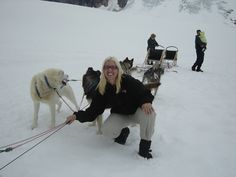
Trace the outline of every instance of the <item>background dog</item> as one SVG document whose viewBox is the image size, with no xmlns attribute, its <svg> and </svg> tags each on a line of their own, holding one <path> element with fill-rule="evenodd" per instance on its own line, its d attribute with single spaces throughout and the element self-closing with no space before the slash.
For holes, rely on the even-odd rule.
<svg viewBox="0 0 236 177">
<path fill-rule="evenodd" d="M 159 87 L 161 84 L 160 79 L 161 81 L 161 75 L 165 74 L 164 73 L 164 67 L 163 69 L 160 65 L 160 67 L 153 67 L 149 69 L 144 73 L 142 81 L 145 86 L 146 87 L 151 90 L 154 90 L 154 94 L 153 95 L 155 96 Z"/>
<path fill-rule="evenodd" d="M 57 110 L 59 113 L 62 103 L 60 100 L 60 96 L 64 96 L 74 104 L 78 111 L 79 107 L 75 98 L 74 93 L 72 89 L 68 83 L 67 84 L 68 75 L 65 74 L 63 70 L 59 69 L 51 68 L 50 69 L 46 69 L 46 70 L 33 76 L 32 80 L 31 81 L 31 97 L 33 101 L 34 106 L 34 110 L 33 121 L 31 128 L 33 129 L 37 127 L 38 123 L 38 114 L 40 106 L 40 103 L 45 103 L 49 105 L 51 117 L 51 127 L 55 127 L 55 120 L 56 104 L 57 106 Z"/>
<path fill-rule="evenodd" d="M 129 74 L 131 74 L 131 69 L 133 66 L 134 58 L 130 59 L 127 57 L 122 61 L 120 61 L 120 64 L 124 73 L 127 74 L 131 75 Z"/>
<path fill-rule="evenodd" d="M 101 72 L 99 70 L 95 71 L 92 67 L 89 67 L 86 72 L 83 76 L 82 82 L 82 86 L 84 91 L 84 95 L 86 95 L 86 100 L 87 98 L 88 103 L 92 103 L 91 102 L 94 96 L 95 92 L 95 91 L 100 80 L 100 78 Z M 102 129 L 101 131 L 102 126 L 102 122 L 103 120 L 102 115 L 99 115 L 96 119 L 90 126 L 96 126 L 96 121 L 97 123 L 98 130 L 97 132 L 98 134 L 102 134 Z"/>
</svg>

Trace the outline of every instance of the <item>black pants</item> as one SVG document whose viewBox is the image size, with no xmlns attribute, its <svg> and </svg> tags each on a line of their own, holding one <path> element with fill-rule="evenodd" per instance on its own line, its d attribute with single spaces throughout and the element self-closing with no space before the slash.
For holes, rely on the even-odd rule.
<svg viewBox="0 0 236 177">
<path fill-rule="evenodd" d="M 197 59 L 196 60 L 193 66 L 192 67 L 194 70 L 197 66 L 197 70 L 200 70 L 204 60 L 204 51 L 200 50 L 196 50 Z"/>
<path fill-rule="evenodd" d="M 154 60 L 160 60 L 161 58 L 162 53 L 159 51 L 155 49 L 154 50 L 150 50 L 149 57 L 147 58 Z"/>
</svg>

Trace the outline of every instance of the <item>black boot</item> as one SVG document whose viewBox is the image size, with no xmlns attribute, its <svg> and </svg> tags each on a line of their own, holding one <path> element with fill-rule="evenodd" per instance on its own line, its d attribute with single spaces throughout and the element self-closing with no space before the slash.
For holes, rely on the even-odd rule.
<svg viewBox="0 0 236 177">
<path fill-rule="evenodd" d="M 148 159 L 153 158 L 151 152 L 150 154 L 151 150 L 150 151 L 151 141 L 146 140 L 142 139 L 141 139 L 139 146 L 139 155 L 143 157 Z"/>
<path fill-rule="evenodd" d="M 199 69 L 195 70 L 198 72 L 203 72 L 203 70 Z"/>
<path fill-rule="evenodd" d="M 115 137 L 115 142 L 120 144 L 123 145 L 125 144 L 130 132 L 130 131 L 128 127 L 126 127 L 122 129 L 120 134 L 116 139 Z"/>
</svg>

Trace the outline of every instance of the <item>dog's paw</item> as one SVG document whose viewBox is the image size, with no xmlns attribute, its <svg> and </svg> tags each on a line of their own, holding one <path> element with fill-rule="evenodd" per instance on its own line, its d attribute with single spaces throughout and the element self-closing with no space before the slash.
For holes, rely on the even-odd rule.
<svg viewBox="0 0 236 177">
<path fill-rule="evenodd" d="M 32 130 L 38 127 L 37 123 L 35 123 L 31 125 L 31 128 Z"/>
<path fill-rule="evenodd" d="M 55 128 L 55 123 L 51 123 L 50 127 L 51 129 Z"/>
<path fill-rule="evenodd" d="M 98 130 L 97 133 L 97 135 L 102 135 L 102 131 L 100 130 Z"/>
</svg>

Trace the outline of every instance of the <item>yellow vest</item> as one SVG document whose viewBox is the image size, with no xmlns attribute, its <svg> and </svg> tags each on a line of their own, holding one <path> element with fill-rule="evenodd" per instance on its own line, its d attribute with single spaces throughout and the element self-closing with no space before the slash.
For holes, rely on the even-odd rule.
<svg viewBox="0 0 236 177">
<path fill-rule="evenodd" d="M 206 43 L 207 45 L 207 40 L 205 36 L 205 32 L 200 32 L 200 36 L 199 36 L 202 42 Z"/>
</svg>

